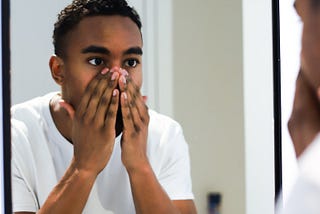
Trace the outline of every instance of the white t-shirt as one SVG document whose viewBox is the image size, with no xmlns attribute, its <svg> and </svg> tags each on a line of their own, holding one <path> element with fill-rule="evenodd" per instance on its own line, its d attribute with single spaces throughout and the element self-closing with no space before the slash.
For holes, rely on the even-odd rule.
<svg viewBox="0 0 320 214">
<path fill-rule="evenodd" d="M 298 159 L 299 169 L 299 175 L 288 197 L 288 199 L 285 203 L 283 208 L 282 205 L 282 201 L 279 201 L 277 214 L 320 214 L 320 135 L 318 135 L 309 147 L 303 152 L 302 156 Z"/>
<path fill-rule="evenodd" d="M 41 97 L 39 97 L 21 104 L 17 105 L 12 108 L 12 178 L 13 212 L 24 211 L 36 212 L 45 202 L 49 194 L 64 174 L 70 164 L 73 154 L 73 147 L 60 133 L 57 129 L 52 119 L 49 107 L 49 102 L 55 93 L 51 93 Z M 191 183 L 189 153 L 180 125 L 176 122 L 169 118 L 153 111 L 149 110 L 150 119 L 148 135 L 147 150 L 149 161 L 156 176 L 159 182 L 172 200 L 176 200 L 193 199 Z M 114 150 L 106 168 L 99 174 L 93 187 L 83 213 L 113 213 L 118 214 L 135 213 L 134 205 L 128 175 L 126 170 L 122 163 L 121 158 L 120 136 L 116 138 Z"/>
</svg>

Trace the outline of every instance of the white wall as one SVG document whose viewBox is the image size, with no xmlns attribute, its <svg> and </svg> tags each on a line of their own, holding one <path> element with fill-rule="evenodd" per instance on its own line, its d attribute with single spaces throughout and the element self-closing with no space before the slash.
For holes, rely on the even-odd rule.
<svg viewBox="0 0 320 214">
<path fill-rule="evenodd" d="M 43 94 L 50 91 L 57 91 L 59 88 L 52 79 L 51 76 L 48 63 L 49 59 L 53 52 L 52 39 L 53 25 L 56 19 L 57 13 L 72 0 L 60 0 L 50 1 L 30 0 L 26 1 L 16 0 L 11 0 L 11 52 L 12 104 L 15 104 Z"/>
</svg>

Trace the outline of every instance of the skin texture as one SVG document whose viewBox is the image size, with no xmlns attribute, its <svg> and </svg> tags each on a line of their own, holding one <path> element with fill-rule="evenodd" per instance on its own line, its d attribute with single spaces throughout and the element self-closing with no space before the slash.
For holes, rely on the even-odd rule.
<svg viewBox="0 0 320 214">
<path fill-rule="evenodd" d="M 69 32 L 66 37 L 66 55 L 64 59 L 54 56 L 49 60 L 53 79 L 61 86 L 61 95 L 51 100 L 50 108 L 55 124 L 64 137 L 74 145 L 74 156 L 71 164 L 62 179 L 50 194 L 45 203 L 38 213 L 81 213 L 84 207 L 92 187 L 97 176 L 108 163 L 113 150 L 116 134 L 123 131 L 121 142 L 122 153 L 121 159 L 128 172 L 137 213 L 197 213 L 192 200 L 185 200 L 171 201 L 155 177 L 147 157 L 146 153 L 149 119 L 148 110 L 140 90 L 142 83 L 142 41 L 140 31 L 133 21 L 126 17 L 116 16 L 95 16 L 84 18 L 77 27 Z M 123 122 L 123 129 L 119 130 L 115 123 Z M 120 108 L 122 117 L 117 116 Z"/>
<path fill-rule="evenodd" d="M 313 7 L 311 3 L 312 0 L 296 0 L 294 6 L 303 23 L 302 45 L 301 56 L 301 69 L 298 76 L 296 84 L 296 89 L 292 113 L 288 125 L 289 131 L 293 141 L 297 157 L 299 157 L 307 147 L 308 147 L 320 130 L 320 103 L 319 105 L 320 97 L 320 13 L 319 8 Z"/>
</svg>

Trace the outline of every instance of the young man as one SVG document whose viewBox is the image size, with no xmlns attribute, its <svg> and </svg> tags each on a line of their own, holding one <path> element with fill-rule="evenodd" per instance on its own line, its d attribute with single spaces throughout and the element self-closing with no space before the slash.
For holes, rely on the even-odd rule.
<svg viewBox="0 0 320 214">
<path fill-rule="evenodd" d="M 140 19 L 135 10 L 128 6 L 125 0 L 75 0 L 60 13 L 54 31 L 54 40 L 55 54 L 49 62 L 53 79 L 61 86 L 61 93 L 52 93 L 13 107 L 12 112 L 12 168 L 13 208 L 15 213 L 114 213 L 118 214 L 131 213 L 196 213 L 191 187 L 188 148 L 183 136 L 181 128 L 176 122 L 147 108 L 140 92 L 142 81 L 142 40 Z"/>
<path fill-rule="evenodd" d="M 320 205 L 319 201 L 320 195 L 320 170 L 319 166 L 320 160 L 320 138 L 319 134 L 320 128 L 320 0 L 296 0 L 294 5 L 303 23 L 302 47 L 301 56 L 301 69 L 297 78 L 294 104 L 292 114 L 288 126 L 295 148 L 296 153 L 299 160 L 300 174 L 294 187 L 283 209 L 278 213 L 289 214 L 296 214 L 301 213 L 312 214 L 316 214 L 320 213 Z"/>
</svg>

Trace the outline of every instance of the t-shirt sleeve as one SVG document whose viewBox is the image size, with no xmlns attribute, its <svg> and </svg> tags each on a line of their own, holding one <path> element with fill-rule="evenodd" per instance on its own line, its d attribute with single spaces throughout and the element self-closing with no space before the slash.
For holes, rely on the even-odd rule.
<svg viewBox="0 0 320 214">
<path fill-rule="evenodd" d="M 33 195 L 32 194 L 29 190 L 24 180 L 19 173 L 19 172 L 15 164 L 12 164 L 12 200 L 13 212 L 25 211 L 26 212 L 36 212 L 37 210 Z"/>
<path fill-rule="evenodd" d="M 17 143 L 24 140 L 20 132 L 18 127 L 15 127 L 18 123 L 13 121 L 12 124 L 16 124 L 12 126 L 12 155 L 11 166 L 12 188 L 12 204 L 13 212 L 19 212 L 23 211 L 28 212 L 36 212 L 37 210 L 36 200 L 34 195 L 31 190 L 31 188 L 26 179 L 25 175 L 21 172 L 21 168 L 19 166 L 21 161 L 19 157 L 18 153 L 23 152 L 23 148 L 17 148 Z M 22 146 L 23 144 L 18 143 Z"/>
<path fill-rule="evenodd" d="M 182 129 L 177 123 L 174 127 L 170 127 L 169 133 L 163 140 L 167 146 L 166 153 L 162 168 L 160 173 L 159 180 L 160 183 L 167 193 L 172 200 L 183 200 L 194 199 L 194 196 L 192 192 L 192 185 L 190 171 L 190 165 L 189 150 L 183 134 Z"/>
</svg>

